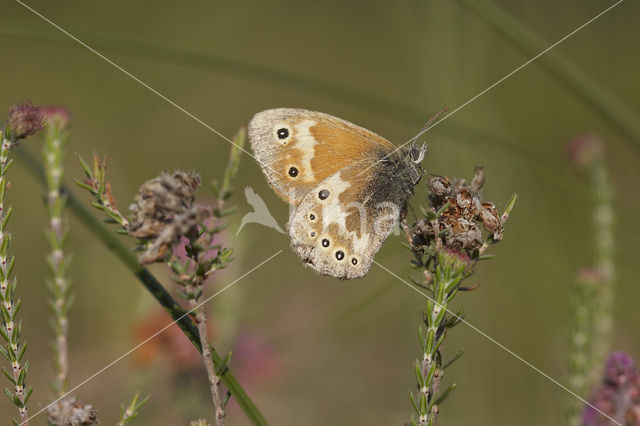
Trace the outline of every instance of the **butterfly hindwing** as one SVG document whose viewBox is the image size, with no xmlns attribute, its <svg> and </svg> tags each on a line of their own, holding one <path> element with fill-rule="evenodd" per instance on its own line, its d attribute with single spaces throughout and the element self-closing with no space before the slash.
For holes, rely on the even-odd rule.
<svg viewBox="0 0 640 426">
<path fill-rule="evenodd" d="M 346 279 L 362 277 L 368 272 L 375 254 L 386 239 L 398 217 L 403 200 L 399 196 L 391 177 L 379 173 L 380 166 L 373 167 L 372 173 L 358 174 L 371 163 L 357 162 L 329 176 L 306 195 L 292 213 L 289 224 L 292 247 L 312 268 L 323 274 Z"/>
<path fill-rule="evenodd" d="M 279 108 L 260 112 L 254 116 L 249 125 L 249 134 L 253 150 L 269 182 L 277 194 L 290 203 L 298 204 L 307 193 L 325 179 L 355 162 L 364 161 L 373 162 L 394 150 L 394 146 L 384 138 L 370 131 L 349 122 L 327 114 L 300 109 Z"/>
<path fill-rule="evenodd" d="M 368 271 L 375 255 L 391 231 L 407 198 L 411 195 L 420 175 L 416 162 L 421 160 L 422 151 L 407 150 L 398 152 L 390 142 L 378 135 L 344 120 L 322 113 L 299 109 L 280 108 L 264 111 L 255 115 L 249 125 L 249 135 L 255 156 L 275 192 L 294 206 L 288 226 L 292 247 L 305 262 L 319 273 L 345 279 L 363 277 Z"/>
</svg>

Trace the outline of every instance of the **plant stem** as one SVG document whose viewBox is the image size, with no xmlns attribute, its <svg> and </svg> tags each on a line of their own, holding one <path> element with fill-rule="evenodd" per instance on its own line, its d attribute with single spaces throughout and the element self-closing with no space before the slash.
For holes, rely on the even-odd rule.
<svg viewBox="0 0 640 426">
<path fill-rule="evenodd" d="M 594 201 L 593 217 L 595 256 L 595 267 L 600 278 L 596 290 L 595 299 L 593 351 L 593 366 L 590 380 L 591 384 L 597 383 L 600 379 L 603 367 L 611 345 L 611 334 L 613 327 L 612 311 L 614 298 L 614 238 L 613 234 L 614 222 L 613 193 L 608 176 L 604 156 L 600 155 L 593 164 L 590 171 L 590 185 L 593 191 Z"/>
<path fill-rule="evenodd" d="M 579 276 L 573 290 L 571 305 L 571 321 L 569 359 L 569 382 L 571 389 L 578 395 L 586 399 L 590 386 L 590 376 L 593 366 L 592 348 L 593 344 L 593 316 L 596 290 L 596 286 L 599 284 L 597 280 Z M 582 401 L 572 396 L 568 401 L 567 410 L 567 418 L 569 426 L 582 426 L 582 412 L 584 405 Z"/>
<path fill-rule="evenodd" d="M 81 203 L 62 184 L 61 191 L 67 195 L 68 207 L 85 226 L 139 279 L 144 286 L 170 315 L 199 352 L 202 353 L 198 330 L 190 317 L 184 316 L 185 312 L 147 268 L 141 266 L 133 252 L 119 240 L 115 234 L 108 229 Z M 264 426 L 268 424 L 258 409 L 228 368 L 219 376 L 222 382 L 232 395 L 251 423 L 257 426 Z M 46 185 L 46 180 L 41 167 L 33 156 L 23 149 L 16 152 L 21 158 L 22 162 L 33 175 L 37 177 L 41 184 Z M 223 365 L 223 360 L 216 351 L 212 349 L 211 356 L 215 366 Z"/>
<path fill-rule="evenodd" d="M 591 192 L 594 254 L 593 266 L 579 271 L 572 299 L 572 314 L 569 368 L 570 382 L 574 391 L 582 397 L 586 398 L 600 382 L 604 372 L 605 360 L 610 350 L 613 325 L 612 311 L 614 296 L 614 218 L 613 191 L 609 180 L 601 141 L 596 138 L 583 140 L 573 147 L 576 154 L 574 160 L 588 176 L 588 188 Z M 567 403 L 567 418 L 569 426 L 578 426 L 582 424 L 583 404 L 573 398 Z"/>
<path fill-rule="evenodd" d="M 561 82 L 601 116 L 609 122 L 633 143 L 635 148 L 640 148 L 640 117 L 611 92 L 585 73 L 556 49 L 552 52 L 546 53 L 537 60 L 541 66 Z M 534 56 L 545 50 L 550 45 L 523 25 L 492 1 L 478 0 L 459 0 L 460 3 L 474 12 L 487 23 L 528 56 Z"/>
<path fill-rule="evenodd" d="M 422 361 L 415 364 L 418 376 L 419 399 L 416 405 L 418 409 L 418 426 L 436 426 L 438 411 L 438 401 L 441 397 L 440 388 L 440 381 L 444 372 L 442 357 L 442 346 L 450 320 L 446 314 L 449 303 L 456 294 L 459 285 L 466 273 L 465 266 L 457 265 L 455 260 L 442 254 L 437 257 L 437 262 L 430 286 L 433 292 L 433 298 L 428 300 L 426 309 L 423 316 L 423 321 L 427 327 L 425 336 L 420 328 L 419 333 L 423 352 Z"/>
<path fill-rule="evenodd" d="M 71 258 L 63 252 L 68 231 L 63 220 L 63 213 L 66 202 L 66 196 L 61 191 L 66 144 L 68 137 L 66 125 L 52 120 L 43 133 L 43 154 L 47 184 L 46 210 L 49 217 L 49 228 L 46 232 L 51 251 L 47 258 L 48 263 L 52 277 L 48 284 L 51 297 L 50 306 L 53 314 L 52 325 L 55 336 L 53 347 L 56 373 L 53 385 L 57 397 L 61 397 L 66 393 L 68 384 L 68 311 L 72 302 L 69 295 L 70 283 L 67 274 Z"/>
<path fill-rule="evenodd" d="M 116 424 L 116 426 L 124 426 L 136 418 L 138 414 L 138 410 L 147 402 L 148 396 L 143 399 L 144 400 L 139 401 L 139 393 L 136 393 L 127 407 L 123 405 L 121 408 L 120 418 Z"/>
<path fill-rule="evenodd" d="M 31 394 L 32 388 L 25 386 L 25 379 L 28 368 L 28 361 L 21 365 L 21 363 L 27 345 L 20 342 L 20 336 L 22 329 L 22 322 L 17 320 L 17 316 L 20 306 L 20 300 L 14 301 L 13 297 L 17 286 L 17 280 L 10 277 L 14 264 L 14 258 L 9 253 L 11 242 L 11 235 L 6 230 L 6 226 L 11 214 L 11 208 L 5 209 L 5 198 L 8 182 L 7 172 L 14 161 L 8 157 L 10 152 L 17 144 L 7 136 L 8 131 L 4 128 L 0 130 L 2 134 L 0 152 L 0 276 L 0 305 L 2 320 L 0 332 L 7 343 L 6 347 L 0 347 L 2 354 L 10 361 L 11 367 L 10 373 L 3 368 L 2 370 L 6 376 L 12 383 L 14 387 L 12 392 L 5 388 L 6 394 L 18 408 L 22 424 L 28 426 L 28 412 L 26 404 Z"/>
<path fill-rule="evenodd" d="M 208 344 L 207 327 L 207 322 L 206 315 L 200 305 L 199 307 L 197 298 L 189 298 L 191 308 L 194 309 L 196 323 L 198 328 L 200 341 L 202 348 L 202 356 L 207 370 L 211 393 L 214 406 L 214 418 L 218 426 L 223 426 L 223 420 L 225 415 L 220 396 L 219 388 L 220 378 L 216 373 L 216 369 L 211 358 L 210 345 Z"/>
<path fill-rule="evenodd" d="M 209 267 L 200 264 L 200 257 L 211 244 L 213 236 L 205 229 L 202 233 L 201 237 L 195 235 L 190 239 L 189 244 L 193 262 L 193 273 L 188 279 L 190 283 L 185 290 L 198 330 L 201 348 L 202 348 L 201 354 L 206 368 L 214 407 L 214 417 L 217 426 L 223 426 L 225 415 L 219 392 L 220 378 L 212 361 L 211 354 L 212 347 L 208 344 L 208 339 L 207 318 L 202 306 L 198 303 L 203 291 L 203 286 L 208 274 L 210 273 Z M 223 206 L 223 201 L 217 204 L 222 208 Z"/>
</svg>

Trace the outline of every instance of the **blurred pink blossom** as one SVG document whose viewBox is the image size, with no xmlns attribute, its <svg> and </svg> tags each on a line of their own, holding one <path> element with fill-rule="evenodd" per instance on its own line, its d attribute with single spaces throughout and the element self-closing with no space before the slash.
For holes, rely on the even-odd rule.
<svg viewBox="0 0 640 426">
<path fill-rule="evenodd" d="M 623 352 L 614 352 L 607 359 L 602 383 L 594 392 L 589 405 L 585 405 L 582 417 L 584 426 L 608 426 L 614 423 L 601 414 L 598 409 L 625 426 L 640 426 L 640 375 L 631 357 Z"/>
</svg>

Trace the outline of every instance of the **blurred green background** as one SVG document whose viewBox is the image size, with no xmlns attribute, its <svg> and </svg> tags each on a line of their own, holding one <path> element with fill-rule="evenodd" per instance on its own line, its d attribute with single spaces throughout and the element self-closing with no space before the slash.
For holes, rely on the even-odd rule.
<svg viewBox="0 0 640 426">
<path fill-rule="evenodd" d="M 28 4 L 229 138 L 258 111 L 279 106 L 300 107 L 330 113 L 371 129 L 399 145 L 417 133 L 429 117 L 444 107 L 454 109 L 529 59 L 473 12 L 456 2 L 427 1 L 323 2 L 276 1 L 216 2 L 86 2 L 29 0 Z M 491 249 L 497 259 L 479 265 L 473 281 L 480 289 L 457 297 L 454 308 L 464 308 L 469 322 L 565 384 L 570 290 L 576 271 L 593 259 L 588 183 L 568 163 L 564 146 L 574 137 L 594 132 L 603 139 L 616 198 L 616 286 L 614 347 L 640 358 L 637 264 L 639 238 L 640 142 L 621 132 L 536 61 L 421 137 L 430 147 L 425 165 L 433 173 L 470 178 L 475 165 L 484 165 L 487 177 L 484 194 L 501 208 L 513 192 L 521 194 L 501 244 Z M 239 347 L 231 365 L 271 425 L 400 425 L 410 417 L 408 394 L 416 385 L 411 363 L 419 354 L 416 326 L 426 300 L 375 265 L 365 279 L 345 282 L 323 277 L 304 267 L 288 246 L 287 236 L 253 223 L 234 236 L 244 213 L 251 211 L 242 193 L 247 185 L 261 195 L 282 227 L 289 208 L 273 194 L 252 157 L 244 156 L 233 202 L 240 207 L 224 238 L 236 250 L 237 261 L 209 285 L 212 293 L 277 251 L 285 251 L 209 304 L 219 352 Z M 162 170 L 195 169 L 205 182 L 221 175 L 230 144 L 18 4 L 6 0 L 0 14 L 0 109 L 22 100 L 68 106 L 73 116 L 66 180 L 69 185 L 82 173 L 72 154 L 108 153 L 110 178 L 119 207 L 125 211 L 140 184 Z M 76 385 L 136 344 L 143 327 L 161 328 L 150 321 L 156 302 L 101 243 L 70 215 L 69 248 L 74 257 L 72 271 L 76 301 L 71 316 L 71 384 Z M 466 354 L 446 373 L 445 381 L 459 386 L 441 409 L 439 425 L 560 424 L 567 393 L 465 325 L 451 331 L 444 351 L 450 355 L 462 347 Z M 199 366 L 175 361 L 167 344 L 152 344 L 120 362 L 83 386 L 74 394 L 97 407 L 102 424 L 114 423 L 120 405 L 137 390 L 151 398 L 134 424 L 186 424 L 188 419 L 211 415 L 208 387 Z M 32 414 L 52 400 L 48 382 L 52 375 L 47 317 L 43 189 L 18 160 L 11 171 L 10 201 L 15 208 L 11 224 L 30 369 L 28 380 L 35 389 L 29 406 Z M 627 0 L 555 49 L 637 114 L 640 109 L 639 3 Z M 603 0 L 543 2 L 500 2 L 501 6 L 550 45 L 612 4 Z M 396 235 L 388 240 L 375 259 L 402 277 L 410 276 L 409 255 Z M 237 407 L 228 409 L 227 425 L 248 424 Z M 18 414 L 6 398 L 0 398 L 0 419 Z M 33 137 L 19 147 L 38 155 L 41 141 Z M 411 203 L 427 205 L 422 186 Z M 174 52 L 197 53 L 220 59 L 216 62 Z M 171 286 L 163 267 L 154 267 L 158 277 Z M 73 187 L 75 195 L 88 202 L 88 195 Z M 204 185 L 202 199 L 212 195 Z M 46 424 L 42 415 L 32 424 Z"/>
</svg>

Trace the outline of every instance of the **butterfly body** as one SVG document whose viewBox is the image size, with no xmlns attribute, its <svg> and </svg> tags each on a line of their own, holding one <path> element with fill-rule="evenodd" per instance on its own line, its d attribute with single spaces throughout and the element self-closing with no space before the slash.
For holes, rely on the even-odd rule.
<svg viewBox="0 0 640 426">
<path fill-rule="evenodd" d="M 294 206 L 288 225 L 292 247 L 309 266 L 323 274 L 345 279 L 362 277 L 368 272 L 374 256 L 391 231 L 407 198 L 411 195 L 421 175 L 417 162 L 422 158 L 422 153 L 410 150 L 396 151 L 395 146 L 379 135 L 341 119 L 322 113 L 299 109 L 279 108 L 257 113 L 249 124 L 249 135 L 252 147 L 268 181 L 279 196 Z"/>
</svg>

